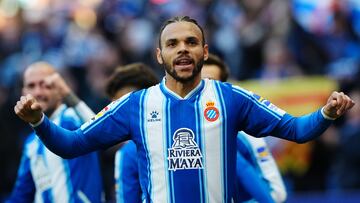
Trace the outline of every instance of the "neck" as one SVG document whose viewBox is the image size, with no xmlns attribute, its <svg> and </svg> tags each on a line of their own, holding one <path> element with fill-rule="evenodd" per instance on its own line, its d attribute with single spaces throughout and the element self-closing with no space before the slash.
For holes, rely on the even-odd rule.
<svg viewBox="0 0 360 203">
<path fill-rule="evenodd" d="M 195 77 L 193 80 L 183 83 L 185 82 L 180 82 L 175 79 L 169 75 L 167 73 L 165 77 L 166 79 L 165 86 L 178 95 L 183 98 L 187 95 L 194 89 L 197 87 L 201 80 L 200 74 L 199 77 Z"/>
</svg>

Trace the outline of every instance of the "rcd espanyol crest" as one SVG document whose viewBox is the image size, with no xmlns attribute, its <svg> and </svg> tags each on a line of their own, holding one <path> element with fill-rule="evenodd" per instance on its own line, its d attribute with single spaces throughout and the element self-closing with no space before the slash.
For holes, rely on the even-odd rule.
<svg viewBox="0 0 360 203">
<path fill-rule="evenodd" d="M 192 130 L 188 128 L 181 128 L 177 129 L 173 135 L 173 143 L 172 148 L 168 149 L 168 169 L 175 171 L 181 169 L 203 169 L 202 159 L 202 155 L 200 150 L 197 144 L 194 139 L 195 138 L 194 134 Z"/>
<path fill-rule="evenodd" d="M 218 119 L 220 114 L 218 109 L 215 107 L 215 103 L 213 102 L 207 102 L 206 105 L 206 109 L 204 111 L 204 116 L 207 121 L 213 122 L 217 120 Z"/>
</svg>

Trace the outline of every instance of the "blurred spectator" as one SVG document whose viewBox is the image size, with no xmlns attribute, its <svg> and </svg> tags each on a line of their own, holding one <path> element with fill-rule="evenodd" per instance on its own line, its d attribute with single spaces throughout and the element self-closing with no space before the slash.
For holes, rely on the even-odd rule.
<svg viewBox="0 0 360 203">
<path fill-rule="evenodd" d="M 265 43 L 263 50 L 264 63 L 262 69 L 257 72 L 257 78 L 264 80 L 277 80 L 288 77 L 294 76 L 301 75 L 301 71 L 299 67 L 292 61 L 292 58 L 287 48 L 285 43 L 283 39 L 277 38 L 269 38 Z"/>
<path fill-rule="evenodd" d="M 360 188 L 360 147 L 360 87 L 357 81 L 357 85 L 349 90 L 349 96 L 358 104 L 346 115 L 345 119 L 344 124 L 340 130 L 338 150 L 336 154 L 336 161 L 333 168 L 332 181 L 332 189 L 338 192 L 343 192 L 351 190 L 359 190 Z"/>
</svg>

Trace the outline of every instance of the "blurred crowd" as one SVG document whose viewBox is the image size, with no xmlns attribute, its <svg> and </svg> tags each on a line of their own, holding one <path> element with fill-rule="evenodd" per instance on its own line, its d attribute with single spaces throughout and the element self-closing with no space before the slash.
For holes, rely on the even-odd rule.
<svg viewBox="0 0 360 203">
<path fill-rule="evenodd" d="M 0 0 L 0 165 L 0 200 L 10 192 L 15 180 L 24 139 L 31 129 L 17 118 L 13 112 L 14 105 L 21 93 L 21 74 L 28 65 L 40 59 L 52 63 L 71 85 L 75 92 L 96 112 L 108 103 L 104 93 L 104 86 L 107 78 L 117 66 L 140 61 L 150 65 L 161 77 L 164 73 L 155 60 L 155 49 L 158 45 L 157 34 L 162 21 L 176 15 L 189 15 L 196 19 L 204 28 L 210 51 L 222 57 L 230 68 L 231 78 L 235 80 L 258 79 L 272 81 L 294 76 L 313 75 L 326 75 L 338 81 L 342 90 L 348 92 L 357 103 L 354 109 L 323 136 L 317 140 L 310 160 L 312 164 L 306 173 L 301 176 L 290 174 L 284 174 L 291 191 L 306 191 L 310 190 L 331 191 L 353 190 L 360 189 L 360 37 L 360 0 L 324 0 L 320 1 L 302 0 L 77 0 L 70 1 L 53 0 Z"/>
</svg>

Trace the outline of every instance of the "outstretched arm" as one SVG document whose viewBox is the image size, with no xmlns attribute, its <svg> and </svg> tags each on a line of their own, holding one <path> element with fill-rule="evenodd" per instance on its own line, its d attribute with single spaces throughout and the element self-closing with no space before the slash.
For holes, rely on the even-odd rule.
<svg viewBox="0 0 360 203">
<path fill-rule="evenodd" d="M 271 135 L 293 141 L 300 143 L 303 143 L 313 139 L 322 134 L 330 125 L 332 121 L 343 115 L 346 111 L 352 108 L 356 104 L 348 96 L 343 93 L 333 92 L 329 98 L 326 105 L 321 109 L 313 113 L 304 116 L 298 117 L 293 117 L 287 114 L 284 116 L 271 134 Z"/>
<path fill-rule="evenodd" d="M 128 96 L 120 99 L 118 103 L 114 104 L 114 110 L 107 106 L 108 111 L 99 113 L 103 116 L 98 115 L 100 119 L 98 119 L 83 125 L 85 130 L 81 128 L 75 131 L 70 131 L 57 126 L 49 120 L 42 112 L 39 103 L 30 95 L 22 96 L 20 100 L 14 108 L 17 115 L 26 122 L 30 123 L 33 126 L 36 133 L 47 147 L 49 149 L 60 156 L 67 158 L 71 158 L 85 154 L 99 149 L 103 149 L 125 140 L 129 139 L 129 119 L 122 118 L 115 118 L 114 113 L 119 111 L 121 115 L 128 115 L 127 111 L 129 108 L 125 105 L 129 101 Z"/>
</svg>

